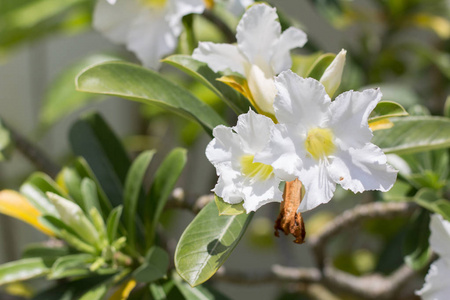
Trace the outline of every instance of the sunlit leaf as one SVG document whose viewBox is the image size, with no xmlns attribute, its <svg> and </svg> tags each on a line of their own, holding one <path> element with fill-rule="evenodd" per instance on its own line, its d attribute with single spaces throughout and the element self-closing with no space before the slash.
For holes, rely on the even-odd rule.
<svg viewBox="0 0 450 300">
<path fill-rule="evenodd" d="M 220 216 L 216 204 L 212 201 L 201 211 L 185 230 L 178 243 L 175 254 L 175 265 L 179 275 L 192 286 L 196 286 L 204 282 L 210 278 L 226 260 L 239 242 L 247 227 L 254 213 L 229 216 Z"/>
<path fill-rule="evenodd" d="M 219 212 L 219 215 L 238 215 L 246 212 L 243 206 L 243 202 L 242 202 L 238 204 L 230 204 L 223 201 L 224 200 L 216 195 L 215 196 L 215 202 Z"/>
<path fill-rule="evenodd" d="M 173 55 L 164 59 L 163 61 L 175 67 L 192 76 L 207 87 L 212 91 L 238 114 L 246 113 L 251 105 L 246 98 L 232 89 L 231 89 L 218 80 L 222 75 L 214 72 L 210 69 L 206 63 L 200 62 L 187 55 Z"/>
<path fill-rule="evenodd" d="M 175 112 L 198 122 L 209 132 L 218 125 L 226 123 L 211 107 L 202 102 L 187 90 L 167 80 L 157 73 L 148 69 L 132 64 L 120 62 L 108 62 L 93 66 L 84 70 L 76 79 L 77 89 L 80 91 L 101 94 L 112 95 L 139 102 L 146 104 L 152 104 Z"/>
<path fill-rule="evenodd" d="M 450 119 L 446 118 L 430 116 L 420 116 L 416 117 L 392 118 L 391 120 L 395 125 L 391 128 L 374 132 L 374 136 L 372 142 L 382 148 L 385 153 L 394 153 L 399 154 L 419 152 L 450 147 Z"/>
<path fill-rule="evenodd" d="M 8 284 L 12 282 L 26 280 L 46 275 L 49 271 L 50 266 L 49 262 L 41 258 L 27 258 L 7 263 L 0 265 L 0 285 Z"/>
</svg>

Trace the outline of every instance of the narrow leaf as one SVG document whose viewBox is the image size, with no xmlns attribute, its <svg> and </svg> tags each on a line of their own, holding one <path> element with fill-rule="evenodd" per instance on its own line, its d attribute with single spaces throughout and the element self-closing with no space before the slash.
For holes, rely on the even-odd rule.
<svg viewBox="0 0 450 300">
<path fill-rule="evenodd" d="M 336 54 L 330 53 L 327 53 L 320 55 L 312 65 L 308 71 L 306 76 L 304 77 L 309 77 L 313 78 L 317 80 L 321 80 L 320 79 L 327 68 L 332 62 L 336 56 Z"/>
<path fill-rule="evenodd" d="M 143 217 L 146 223 L 146 235 L 147 246 L 152 245 L 154 239 L 156 227 L 164 207 L 186 163 L 187 158 L 186 155 L 186 149 L 178 148 L 171 151 L 160 165 L 156 173 L 147 198 L 145 210 L 145 214 Z"/>
<path fill-rule="evenodd" d="M 210 278 L 226 260 L 239 242 L 245 231 L 254 213 L 231 216 L 220 216 L 216 204 L 211 202 L 201 211 L 185 230 L 178 243 L 175 254 L 175 265 L 177 270 L 181 277 L 194 287 L 204 282 Z"/>
<path fill-rule="evenodd" d="M 113 243 L 116 238 L 120 221 L 120 218 L 122 214 L 123 208 L 124 207 L 120 205 L 113 209 L 108 217 L 107 222 L 107 232 L 108 240 L 110 244 Z"/>
<path fill-rule="evenodd" d="M 49 271 L 49 263 L 41 258 L 27 258 L 7 263 L 0 265 L 0 285 L 2 285 L 17 281 L 27 280 L 33 278 L 46 275 Z"/>
<path fill-rule="evenodd" d="M 104 191 L 114 207 L 122 203 L 123 187 L 128 169 L 130 165 L 130 160 L 126 153 L 124 148 L 116 136 L 100 115 L 96 114 L 88 114 L 76 122 L 72 127 L 70 131 L 69 138 L 74 153 L 85 158 L 95 175 Z"/>
<path fill-rule="evenodd" d="M 428 242 L 430 234 L 429 224 L 430 220 L 430 215 L 427 211 L 422 209 L 419 213 L 415 214 L 411 219 L 408 225 L 407 233 L 404 242 L 403 248 L 403 252 L 406 264 L 410 267 L 415 270 L 419 270 L 426 266 L 429 262 L 431 256 L 431 252 L 429 246 L 429 242 Z"/>
<path fill-rule="evenodd" d="M 187 90 L 165 79 L 159 74 L 155 72 L 139 66 L 122 62 L 108 62 L 93 66 L 84 70 L 76 79 L 77 89 L 81 91 L 99 94 L 103 94 L 112 95 L 147 104 L 152 104 L 173 111 L 198 122 L 209 132 L 218 125 L 226 123 L 213 109 L 198 99 Z"/>
<path fill-rule="evenodd" d="M 137 157 L 131 166 L 125 182 L 124 199 L 124 215 L 125 227 L 127 231 L 127 243 L 133 248 L 135 247 L 136 239 L 136 230 L 138 219 L 135 218 L 138 210 L 138 206 L 140 198 L 144 199 L 144 194 L 142 186 L 144 177 L 146 172 L 155 152 L 156 151 L 145 151 Z"/>
</svg>

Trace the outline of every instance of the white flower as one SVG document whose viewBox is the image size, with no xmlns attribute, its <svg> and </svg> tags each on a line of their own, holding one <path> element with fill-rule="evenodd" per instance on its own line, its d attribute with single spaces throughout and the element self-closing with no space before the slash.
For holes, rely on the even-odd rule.
<svg viewBox="0 0 450 300">
<path fill-rule="evenodd" d="M 134 52 L 144 66 L 156 69 L 160 64 L 160 59 L 164 56 L 173 52 L 177 45 L 178 38 L 182 31 L 182 17 L 192 13 L 202 13 L 204 9 L 204 4 L 203 0 L 98 0 L 94 14 L 94 28 L 101 32 L 112 41 L 118 44 L 125 44 L 128 50 Z"/>
<path fill-rule="evenodd" d="M 368 125 L 368 117 L 370 113 L 381 99 L 381 92 L 377 89 L 372 89 L 361 92 L 347 92 L 339 95 L 333 103 L 327 94 L 323 85 L 311 78 L 304 79 L 290 71 L 285 71 L 276 78 L 275 82 L 278 92 L 274 105 L 276 118 L 280 122 L 273 127 L 270 141 L 266 149 L 256 155 L 255 161 L 271 165 L 277 173 L 283 180 L 290 181 L 298 177 L 305 188 L 305 195 L 299 207 L 298 212 L 306 211 L 330 200 L 335 190 L 336 183 L 356 193 L 368 190 L 388 191 L 395 182 L 397 172 L 386 163 L 386 157 L 380 148 L 370 142 L 372 133 Z"/>
<path fill-rule="evenodd" d="M 332 97 L 340 85 L 341 81 L 346 58 L 346 50 L 342 49 L 337 55 L 330 65 L 327 67 L 319 81 L 323 84 L 325 88 L 328 95 Z"/>
<path fill-rule="evenodd" d="M 246 8 L 254 3 L 254 0 L 222 0 L 222 2 L 225 2 L 227 8 L 233 15 L 238 16 L 242 15 Z"/>
<path fill-rule="evenodd" d="M 221 125 L 217 126 L 213 131 L 214 138 L 207 147 L 206 152 L 206 156 L 216 168 L 219 178 L 218 182 L 213 191 L 227 203 L 236 204 L 244 200 L 243 205 L 247 212 L 254 211 L 264 204 L 271 202 L 281 202 L 282 198 L 282 194 L 279 189 L 280 179 L 276 177 L 271 166 L 260 163 L 255 163 L 253 159 L 256 153 L 262 150 L 268 141 L 270 134 L 270 128 L 274 125 L 271 119 L 262 115 L 257 114 L 250 110 L 248 113 L 240 115 L 236 126 L 231 128 Z"/>
<path fill-rule="evenodd" d="M 429 241 L 431 247 L 440 257 L 439 259 L 432 263 L 428 272 L 425 278 L 425 283 L 421 290 L 417 291 L 416 294 L 421 296 L 422 299 L 427 300 L 447 300 L 450 294 L 450 286 L 449 282 L 450 274 L 450 222 L 444 220 L 441 215 L 436 214 L 431 217 L 430 227 L 431 233 Z"/>
<path fill-rule="evenodd" d="M 281 28 L 275 9 L 263 4 L 258 4 L 250 7 L 243 16 L 237 27 L 237 45 L 225 44 L 217 44 L 209 42 L 200 43 L 198 48 L 194 50 L 193 58 L 200 61 L 207 63 L 210 68 L 216 72 L 228 69 L 244 76 L 247 80 L 256 110 L 270 115 L 274 115 L 273 103 L 276 93 L 273 77 L 282 71 L 290 68 L 292 64 L 290 49 L 303 46 L 307 42 L 306 34 L 301 30 L 291 27 L 281 33 Z"/>
</svg>

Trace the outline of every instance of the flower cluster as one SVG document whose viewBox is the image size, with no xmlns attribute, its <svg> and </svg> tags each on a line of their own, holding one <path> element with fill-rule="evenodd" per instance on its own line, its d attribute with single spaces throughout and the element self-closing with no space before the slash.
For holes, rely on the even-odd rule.
<svg viewBox="0 0 450 300">
<path fill-rule="evenodd" d="M 380 148 L 371 143 L 372 132 L 368 125 L 368 116 L 381 99 L 382 94 L 377 88 L 358 92 L 352 91 L 341 94 L 332 102 L 330 97 L 339 85 L 345 58 L 345 50 L 340 53 L 324 74 L 320 82 L 311 78 L 302 78 L 288 69 L 291 65 L 289 50 L 302 45 L 306 42 L 306 35 L 298 29 L 290 28 L 281 33 L 275 10 L 263 4 L 252 6 L 243 17 L 237 28 L 237 46 L 224 44 L 202 43 L 192 56 L 207 63 L 215 72 L 229 69 L 246 77 L 257 111 L 272 118 L 252 112 L 239 116 L 238 125 L 231 128 L 220 126 L 213 131 L 214 138 L 206 149 L 206 155 L 216 168 L 219 179 L 214 192 L 226 202 L 233 204 L 243 201 L 247 212 L 255 210 L 267 202 L 282 202 L 282 194 L 279 188 L 280 182 L 299 179 L 305 188 L 305 195 L 297 210 L 301 213 L 331 200 L 337 184 L 356 193 L 371 190 L 388 191 L 396 181 L 397 171 L 387 164 L 387 158 Z"/>
</svg>

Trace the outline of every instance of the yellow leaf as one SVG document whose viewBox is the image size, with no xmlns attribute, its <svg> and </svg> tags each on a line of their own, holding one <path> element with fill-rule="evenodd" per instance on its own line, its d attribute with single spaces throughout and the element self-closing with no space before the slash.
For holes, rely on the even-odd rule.
<svg viewBox="0 0 450 300">
<path fill-rule="evenodd" d="M 12 190 L 4 190 L 0 192 L 0 213 L 19 219 L 33 226 L 37 229 L 50 236 L 54 236 L 54 233 L 46 227 L 40 224 L 38 219 L 42 214 L 35 207 L 30 204 L 26 198 L 19 193 Z"/>
<path fill-rule="evenodd" d="M 212 10 L 214 7 L 214 0 L 204 0 L 205 7 L 209 10 Z"/>
<path fill-rule="evenodd" d="M 124 300 L 128 299 L 129 295 L 136 285 L 137 284 L 135 280 L 133 279 L 129 279 L 131 280 L 127 281 L 119 287 L 109 299 L 110 300 Z"/>
<path fill-rule="evenodd" d="M 380 119 L 380 120 L 369 122 L 369 126 L 372 131 L 387 129 L 388 129 L 394 126 L 394 124 L 388 119 Z"/>
</svg>

